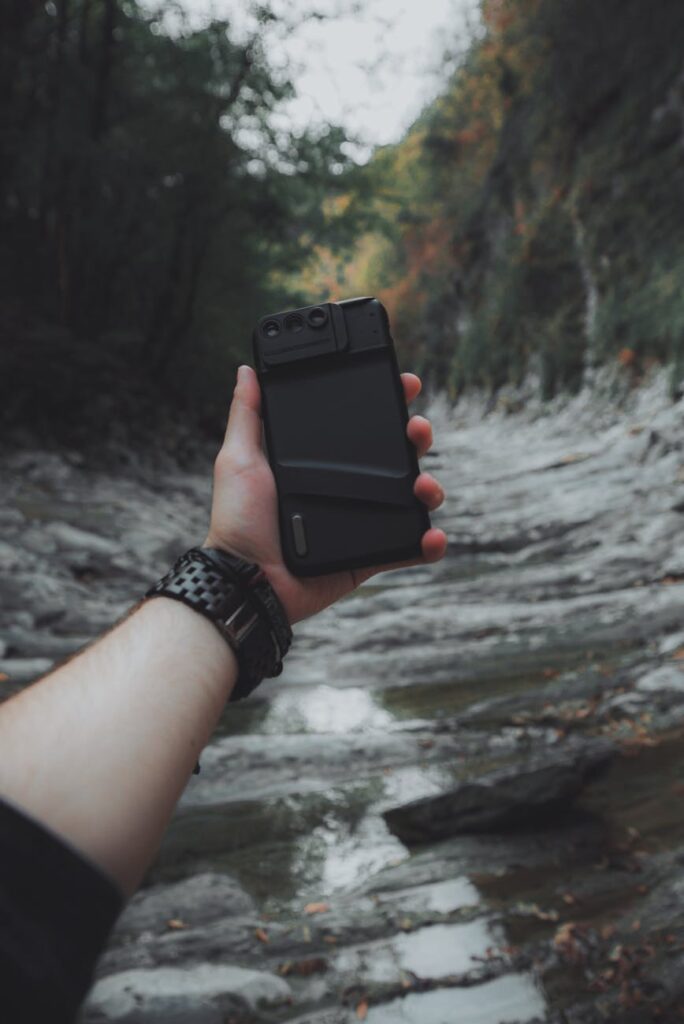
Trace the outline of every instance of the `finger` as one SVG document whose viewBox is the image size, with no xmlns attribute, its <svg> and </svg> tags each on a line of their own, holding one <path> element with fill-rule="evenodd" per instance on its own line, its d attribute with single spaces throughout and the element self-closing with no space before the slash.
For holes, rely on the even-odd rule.
<svg viewBox="0 0 684 1024">
<path fill-rule="evenodd" d="M 261 450 L 262 423 L 260 413 L 260 389 L 255 371 L 247 365 L 242 365 L 238 368 L 236 385 L 234 390 L 226 432 L 225 446 L 237 453 L 248 455 L 253 453 L 256 449 Z"/>
<path fill-rule="evenodd" d="M 429 473 L 422 473 L 417 477 L 414 487 L 414 492 L 417 498 L 425 504 L 430 511 L 433 511 L 441 506 L 445 499 L 445 494 L 443 488 L 435 478 Z"/>
<path fill-rule="evenodd" d="M 410 419 L 407 426 L 407 434 L 409 439 L 415 447 L 417 451 L 418 458 L 422 458 L 432 446 L 433 438 L 432 427 L 429 420 L 422 416 L 418 415 L 414 415 Z"/>
<path fill-rule="evenodd" d="M 401 378 L 407 405 L 411 402 L 420 394 L 422 387 L 422 383 L 420 377 L 412 373 L 406 372 L 401 374 Z"/>
<path fill-rule="evenodd" d="M 422 557 L 404 561 L 358 570 L 355 573 L 356 582 L 359 584 L 380 573 L 396 569 L 412 567 L 438 561 L 444 556 L 447 548 L 447 536 L 443 530 L 431 527 L 423 536 L 421 541 Z"/>
</svg>

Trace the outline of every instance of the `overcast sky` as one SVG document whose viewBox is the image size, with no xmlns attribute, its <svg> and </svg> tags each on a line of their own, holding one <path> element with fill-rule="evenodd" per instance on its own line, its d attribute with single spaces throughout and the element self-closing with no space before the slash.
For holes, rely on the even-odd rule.
<svg viewBox="0 0 684 1024">
<path fill-rule="evenodd" d="M 284 38 L 273 37 L 269 44 L 272 60 L 277 64 L 288 60 L 294 67 L 298 99 L 288 107 L 288 115 L 298 126 L 321 120 L 342 123 L 369 146 L 397 141 L 425 104 L 436 95 L 444 76 L 442 54 L 464 46 L 468 36 L 468 25 L 476 19 L 477 0 L 360 0 L 358 13 L 322 21 L 309 19 Z M 197 20 L 212 12 L 244 24 L 250 0 L 180 0 L 180 5 Z M 353 0 L 285 0 L 287 15 L 304 14 L 312 8 L 330 10 L 342 3 L 349 7 Z"/>
</svg>

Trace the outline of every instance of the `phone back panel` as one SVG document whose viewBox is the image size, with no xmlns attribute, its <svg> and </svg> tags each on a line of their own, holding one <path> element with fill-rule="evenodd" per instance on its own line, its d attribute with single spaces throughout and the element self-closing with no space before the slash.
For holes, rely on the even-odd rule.
<svg viewBox="0 0 684 1024">
<path fill-rule="evenodd" d="M 386 312 L 379 301 L 368 298 L 295 310 L 262 318 L 254 334 L 254 355 L 261 386 L 266 447 L 278 490 L 281 543 L 285 562 L 294 575 L 308 576 L 407 559 L 419 555 L 421 535 L 430 525 L 427 512 L 412 491 L 419 470 L 415 450 L 406 437 L 407 411 Z"/>
</svg>

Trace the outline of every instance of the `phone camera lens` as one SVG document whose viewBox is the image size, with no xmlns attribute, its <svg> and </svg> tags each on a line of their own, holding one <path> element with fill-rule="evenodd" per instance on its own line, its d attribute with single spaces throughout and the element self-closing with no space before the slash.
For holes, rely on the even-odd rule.
<svg viewBox="0 0 684 1024">
<path fill-rule="evenodd" d="M 275 320 L 267 320 L 262 327 L 262 331 L 265 336 L 269 338 L 274 338 L 281 332 L 280 324 Z"/>
<path fill-rule="evenodd" d="M 296 333 L 302 331 L 305 325 L 303 317 L 298 314 L 290 314 L 285 318 L 284 325 L 287 331 Z"/>
<path fill-rule="evenodd" d="M 311 327 L 318 328 L 324 326 L 328 318 L 326 311 L 322 307 L 317 307 L 308 312 L 308 321 Z"/>
</svg>

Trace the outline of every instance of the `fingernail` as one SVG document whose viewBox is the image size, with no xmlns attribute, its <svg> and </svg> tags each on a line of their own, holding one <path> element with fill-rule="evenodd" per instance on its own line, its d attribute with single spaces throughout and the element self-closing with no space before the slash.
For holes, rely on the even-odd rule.
<svg viewBox="0 0 684 1024">
<path fill-rule="evenodd" d="M 245 372 L 249 370 L 247 364 L 242 364 L 238 366 L 237 373 L 237 381 L 240 382 L 245 376 Z"/>
</svg>

